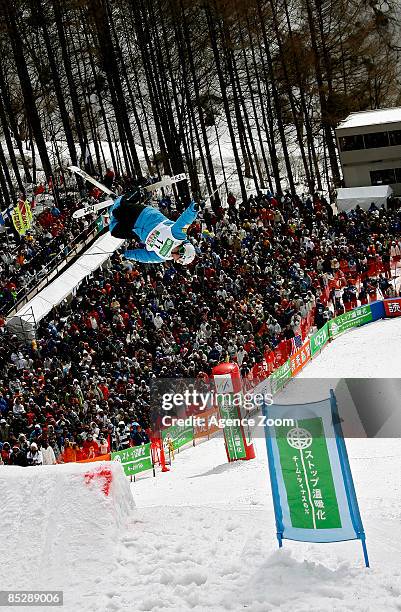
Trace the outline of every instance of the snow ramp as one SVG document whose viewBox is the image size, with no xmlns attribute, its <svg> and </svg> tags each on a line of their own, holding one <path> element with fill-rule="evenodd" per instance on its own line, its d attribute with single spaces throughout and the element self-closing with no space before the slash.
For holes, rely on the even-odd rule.
<svg viewBox="0 0 401 612">
<path fill-rule="evenodd" d="M 128 480 L 124 474 L 121 465 L 115 461 L 22 468 L 9 466 L 0 468 L 0 538 L 3 552 L 0 567 L 0 583 L 5 590 L 64 590 L 64 610 L 79 609 L 79 599 L 84 592 L 90 600 L 91 588 L 96 592 L 96 582 L 102 579 L 115 558 L 118 542 L 132 516 L 134 503 Z M 79 592 L 74 592 L 74 587 L 79 585 Z"/>
</svg>

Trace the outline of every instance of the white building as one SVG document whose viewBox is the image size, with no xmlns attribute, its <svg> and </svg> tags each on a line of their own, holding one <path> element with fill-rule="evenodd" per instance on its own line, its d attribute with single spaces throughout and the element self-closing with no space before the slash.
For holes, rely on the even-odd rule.
<svg viewBox="0 0 401 612">
<path fill-rule="evenodd" d="M 401 106 L 396 108 L 382 109 L 352 113 L 337 126 L 336 133 L 345 186 L 347 188 L 387 185 L 391 186 L 395 195 L 401 195 Z"/>
</svg>

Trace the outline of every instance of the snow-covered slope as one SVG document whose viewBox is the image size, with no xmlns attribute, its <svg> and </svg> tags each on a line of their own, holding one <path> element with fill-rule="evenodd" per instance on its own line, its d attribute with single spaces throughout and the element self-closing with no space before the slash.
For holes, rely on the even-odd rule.
<svg viewBox="0 0 401 612">
<path fill-rule="evenodd" d="M 143 479 L 133 485 L 137 507 L 136 514 L 144 523 L 144 532 L 140 536 L 141 560 L 154 560 L 151 572 L 142 572 L 129 588 L 125 583 L 115 602 L 122 609 L 128 609 L 129 593 L 135 594 L 138 610 L 211 611 L 248 609 L 254 612 L 271 610 L 306 611 L 361 611 L 382 609 L 401 610 L 401 573 L 399 567 L 401 552 L 401 481 L 399 477 L 401 466 L 401 442 L 395 439 L 348 439 L 347 445 L 366 534 L 371 563 L 371 569 L 364 568 L 360 543 L 356 541 L 332 544 L 309 544 L 285 541 L 283 549 L 278 551 L 264 440 L 260 436 L 254 439 L 258 458 L 250 462 L 227 464 L 222 438 L 216 438 L 195 448 L 180 453 L 170 473 L 156 479 Z M 331 386 L 344 395 L 348 391 L 338 382 L 339 377 L 363 377 L 396 376 L 401 358 L 401 320 L 375 323 L 342 335 L 303 371 L 304 393 L 310 396 L 310 386 L 314 385 L 315 399 L 326 397 Z M 277 400 L 286 403 L 299 401 L 301 386 L 296 382 L 290 384 Z M 126 551 L 125 562 L 129 567 L 132 553 Z M 331 379 L 311 381 L 323 377 Z"/>
<path fill-rule="evenodd" d="M 47 486 L 44 478 L 29 482 L 22 493 L 11 469 L 0 473 L 0 504 L 0 528 L 4 545 L 0 574 L 0 584 L 27 588 L 64 588 L 65 612 L 83 611 L 214 612 L 249 610 L 255 612 L 274 610 L 297 612 L 401 610 L 401 444 L 399 440 L 349 439 L 347 444 L 369 550 L 371 569 L 364 568 L 360 543 L 355 541 L 332 544 L 309 544 L 285 541 L 283 549 L 278 551 L 264 440 L 260 437 L 255 439 L 257 458 L 252 461 L 227 464 L 222 438 L 218 437 L 178 454 L 170 472 L 141 478 L 131 485 L 137 508 L 127 511 L 128 525 L 121 521 L 118 533 L 108 527 L 110 521 L 102 495 L 90 504 L 76 491 L 78 483 L 71 480 L 67 496 L 60 497 L 54 468 L 47 468 L 45 474 L 57 495 L 46 497 Z M 340 376 L 330 365 L 348 354 L 343 345 L 352 342 L 353 357 L 348 360 L 347 376 L 372 376 L 378 373 L 365 357 L 367 335 L 376 343 L 371 351 L 372 359 L 381 360 L 391 368 L 395 359 L 400 359 L 401 350 L 391 339 L 401 331 L 399 321 L 384 321 L 358 330 L 339 338 L 305 369 L 304 376 Z M 280 398 L 284 402 L 293 401 L 295 393 L 291 383 Z M 35 499 L 32 509 L 37 518 L 31 518 L 27 499 Z M 21 534 L 13 533 L 21 523 Z M 326 359 L 326 368 L 320 365 Z"/>
<path fill-rule="evenodd" d="M 349 440 L 348 447 L 371 559 L 371 569 L 364 568 L 360 543 L 355 541 L 335 544 L 309 544 L 285 541 L 283 549 L 278 551 L 264 443 L 259 437 L 256 441 L 257 459 L 246 463 L 227 464 L 222 439 L 217 439 L 181 454 L 174 465 L 174 473 L 154 481 L 139 481 L 134 488 L 138 508 L 136 513 L 144 528 L 139 536 L 139 577 L 132 576 L 130 587 L 125 579 L 121 581 L 122 595 L 115 599 L 121 609 L 127 609 L 131 592 L 140 610 L 204 611 L 245 610 L 264 612 L 268 610 L 309 611 L 361 611 L 382 609 L 401 610 L 401 584 L 399 563 L 401 551 L 401 486 L 399 476 L 401 465 L 401 444 L 393 440 Z M 124 563 L 127 577 L 138 550 L 125 550 Z M 146 560 L 151 561 L 151 570 L 142 571 Z"/>
<path fill-rule="evenodd" d="M 400 318 L 380 320 L 349 331 L 339 337 L 333 342 L 324 348 L 318 359 L 314 361 L 313 366 L 307 366 L 301 376 L 306 377 L 346 377 L 376 377 L 401 377 L 401 316 Z"/>
<path fill-rule="evenodd" d="M 93 464 L 72 464 L 26 468 L 6 467 L 0 469 L 0 539 L 2 550 L 0 562 L 0 579 L 1 589 L 11 589 L 64 590 L 64 610 L 82 609 L 78 603 L 86 598 L 107 571 L 107 566 L 115 560 L 116 549 L 115 544 L 120 534 L 125 528 L 134 506 L 129 484 L 119 463 L 100 462 Z"/>
</svg>

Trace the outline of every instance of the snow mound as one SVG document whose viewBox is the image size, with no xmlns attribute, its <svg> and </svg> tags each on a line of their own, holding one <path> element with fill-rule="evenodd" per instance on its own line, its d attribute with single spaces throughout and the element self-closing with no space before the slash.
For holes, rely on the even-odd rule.
<svg viewBox="0 0 401 612">
<path fill-rule="evenodd" d="M 120 534 L 125 528 L 135 505 L 128 481 L 120 464 L 112 462 L 91 463 L 21 468 L 8 466 L 0 470 L 0 528 L 3 553 L 0 568 L 0 581 L 3 589 L 44 589 L 61 589 L 68 584 L 68 592 L 64 596 L 64 604 L 69 610 L 71 591 L 78 583 L 82 589 L 82 582 L 93 581 L 94 576 L 101 576 L 108 564 L 114 560 L 116 544 Z"/>
</svg>

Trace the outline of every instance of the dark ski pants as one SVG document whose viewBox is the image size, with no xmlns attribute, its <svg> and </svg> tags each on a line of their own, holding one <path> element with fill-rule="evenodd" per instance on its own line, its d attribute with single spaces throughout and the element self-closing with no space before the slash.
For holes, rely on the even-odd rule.
<svg viewBox="0 0 401 612">
<path fill-rule="evenodd" d="M 112 210 L 112 214 L 118 222 L 111 232 L 111 236 L 122 239 L 131 239 L 136 237 L 134 230 L 135 224 L 139 216 L 146 207 L 145 205 L 138 203 L 131 203 L 122 198 L 118 207 L 117 207 Z"/>
</svg>

